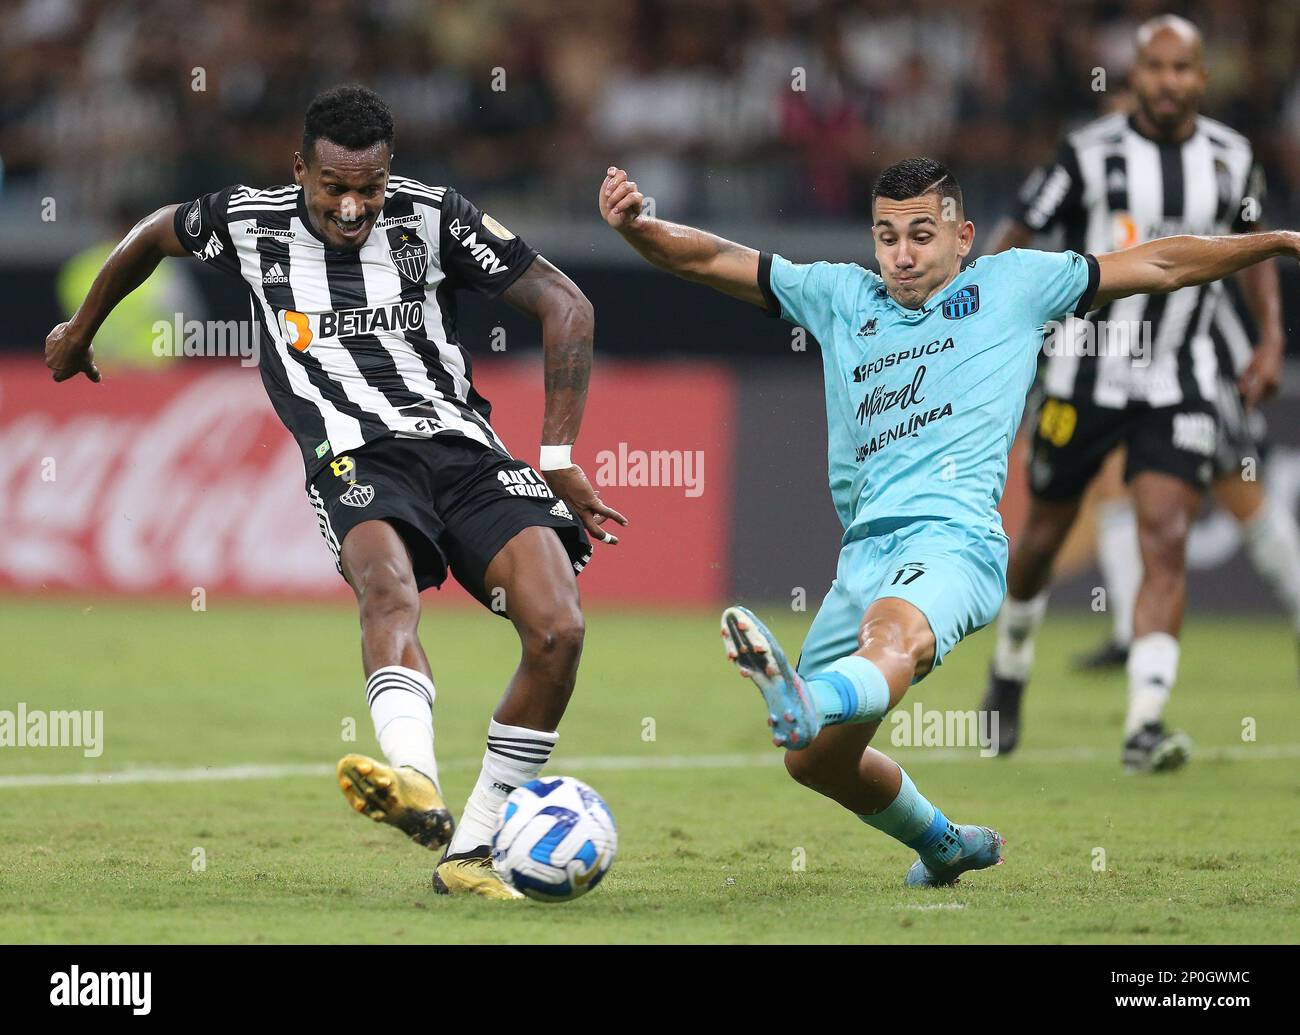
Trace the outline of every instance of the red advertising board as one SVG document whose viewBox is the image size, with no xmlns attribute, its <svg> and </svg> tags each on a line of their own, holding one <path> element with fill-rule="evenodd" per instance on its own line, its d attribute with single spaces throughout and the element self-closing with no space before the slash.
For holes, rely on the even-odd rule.
<svg viewBox="0 0 1300 1035">
<path fill-rule="evenodd" d="M 337 574 L 305 494 L 301 456 L 270 408 L 255 369 L 180 361 L 164 371 L 108 374 L 99 386 L 80 378 L 56 386 L 38 361 L 0 361 L 0 455 L 7 475 L 0 499 L 0 591 L 186 594 L 201 586 L 209 594 L 304 597 L 350 595 Z M 734 385 L 727 367 L 705 363 L 625 363 L 598 361 L 576 459 L 609 503 L 631 519 L 618 547 L 596 546 L 596 556 L 580 579 L 584 600 L 650 603 L 717 603 L 725 593 L 728 573 Z M 542 417 L 541 360 L 477 363 L 476 383 L 493 404 L 493 424 L 515 454 L 535 464 Z M 426 604 L 470 599 L 458 588 L 425 594 Z"/>
</svg>

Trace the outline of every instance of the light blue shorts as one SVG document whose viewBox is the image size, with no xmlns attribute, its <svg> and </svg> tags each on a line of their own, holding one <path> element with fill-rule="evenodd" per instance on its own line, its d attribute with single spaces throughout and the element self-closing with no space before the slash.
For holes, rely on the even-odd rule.
<svg viewBox="0 0 1300 1035">
<path fill-rule="evenodd" d="M 920 520 L 890 532 L 853 541 L 842 547 L 834 580 L 805 639 L 797 669 L 805 679 L 858 649 L 859 630 L 866 610 L 875 600 L 898 596 L 923 612 L 935 637 L 935 667 L 961 639 L 994 621 L 1006 592 L 1007 540 L 1000 530 L 980 531 L 942 520 Z"/>
</svg>

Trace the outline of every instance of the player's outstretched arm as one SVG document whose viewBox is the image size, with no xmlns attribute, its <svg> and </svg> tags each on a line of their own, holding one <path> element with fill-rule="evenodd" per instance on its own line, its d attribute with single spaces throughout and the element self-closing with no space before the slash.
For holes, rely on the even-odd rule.
<svg viewBox="0 0 1300 1035">
<path fill-rule="evenodd" d="M 541 323 L 544 358 L 544 406 L 541 472 L 556 495 L 568 503 L 595 539 L 616 546 L 618 538 L 600 528 L 609 518 L 625 526 L 628 519 L 602 501 L 580 468 L 569 462 L 569 448 L 576 441 L 585 407 L 593 355 L 594 313 L 589 300 L 563 272 L 539 255 L 501 296 L 516 308 L 536 318 Z"/>
<path fill-rule="evenodd" d="M 1098 257 L 1099 280 L 1093 306 L 1098 308 L 1116 299 L 1138 294 L 1159 294 L 1218 280 L 1259 262 L 1278 256 L 1300 257 L 1300 234 L 1288 230 L 1224 236 L 1176 236 L 1159 239 Z"/>
<path fill-rule="evenodd" d="M 699 282 L 742 300 L 765 307 L 766 303 L 759 285 L 759 251 L 696 229 L 651 217 L 644 210 L 644 196 L 624 170 L 610 167 L 599 191 L 598 202 L 602 218 L 613 228 L 644 258 L 655 266 L 687 279 Z"/>
<path fill-rule="evenodd" d="M 109 255 L 82 303 L 70 320 L 56 326 L 47 337 L 45 344 L 45 361 L 57 383 L 83 373 L 96 384 L 102 378 L 94 362 L 92 341 L 100 326 L 116 306 L 150 276 L 164 257 L 189 255 L 177 236 L 173 224 L 174 214 L 178 206 L 170 205 L 159 209 L 138 223 Z"/>
</svg>

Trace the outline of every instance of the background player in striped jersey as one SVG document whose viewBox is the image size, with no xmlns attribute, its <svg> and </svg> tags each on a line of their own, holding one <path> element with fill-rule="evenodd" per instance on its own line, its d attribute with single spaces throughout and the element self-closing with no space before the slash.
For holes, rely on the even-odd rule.
<svg viewBox="0 0 1300 1035">
<path fill-rule="evenodd" d="M 487 849 L 508 791 L 538 775 L 558 738 L 557 727 L 574 685 L 584 631 L 575 576 L 591 556 L 590 539 L 617 543 L 600 525 L 627 521 L 601 501 L 570 456 L 586 403 L 594 327 L 591 306 L 573 283 L 514 234 L 452 190 L 390 175 L 394 134 L 391 115 L 378 95 L 351 85 L 320 94 L 306 111 L 301 152 L 293 157 L 295 184 L 263 191 L 241 185 L 158 210 L 137 225 L 108 258 L 77 313 L 46 339 L 46 360 L 57 381 L 82 373 L 99 382 L 91 343 L 105 316 L 167 256 L 192 255 L 245 282 L 260 332 L 262 380 L 280 418 L 297 440 L 307 469 L 307 490 L 340 572 L 355 592 L 359 606 L 367 701 L 387 764 L 356 754 L 339 761 L 339 783 L 356 810 L 396 826 L 424 846 L 447 849 L 433 876 L 437 891 L 520 898 L 494 875 Z M 490 723 L 482 770 L 456 831 L 438 787 L 431 710 L 435 687 L 418 632 L 420 590 L 443 583 L 448 571 L 487 607 L 513 621 L 522 642 L 522 658 Z M 490 425 L 490 405 L 473 387 L 470 358 L 456 339 L 455 292 L 459 287 L 502 298 L 540 321 L 545 359 L 545 397 L 540 474 L 510 455 Z"/>
<path fill-rule="evenodd" d="M 1269 493 L 1263 469 L 1270 449 L 1264 415 L 1247 403 L 1264 384 L 1253 386 L 1242 383 L 1246 371 L 1261 369 L 1252 359 L 1257 354 L 1238 309 L 1240 303 L 1233 284 L 1227 284 L 1229 297 L 1217 310 L 1211 329 L 1220 371 L 1218 403 L 1220 424 L 1214 479 L 1210 491 L 1213 501 L 1235 520 L 1250 563 L 1286 609 L 1300 638 L 1300 526 L 1286 502 Z M 1109 459 L 1091 490 L 1096 497 L 1096 534 L 1098 563 L 1106 590 L 1106 604 L 1112 620 L 1112 631 L 1100 648 L 1078 658 L 1075 666 L 1087 672 L 1125 666 L 1131 643 L 1133 611 L 1142 569 L 1134 509 L 1119 474 L 1123 455 Z"/>
<path fill-rule="evenodd" d="M 999 749 L 1010 752 L 1019 740 L 1021 698 L 1032 663 L 1034 633 L 1044 614 L 1053 560 L 1077 516 L 1085 488 L 1117 445 L 1126 448 L 1125 471 L 1136 505 L 1143 574 L 1133 613 L 1133 643 L 1128 659 L 1129 699 L 1122 758 L 1127 767 L 1144 770 L 1177 769 L 1191 753 L 1187 736 L 1165 729 L 1162 715 L 1176 676 L 1184 601 L 1187 536 L 1215 470 L 1221 375 L 1210 329 L 1225 296 L 1221 282 L 1161 295 L 1129 297 L 1065 323 L 1048 336 L 1030 466 L 1031 509 L 1010 560 L 1008 582 L 984 709 L 999 712 Z M 994 250 L 1022 245 L 1050 225 L 1064 227 L 1067 248 L 1103 251 L 1173 234 L 1220 234 L 1258 229 L 1262 192 L 1249 143 L 1233 130 L 1198 113 L 1207 80 L 1199 31 L 1181 17 L 1161 16 L 1140 26 L 1131 84 L 1137 105 L 1133 115 L 1111 114 L 1067 136 L 1055 165 L 1030 193 L 1017 225 L 1001 235 Z M 1277 385 L 1283 344 L 1276 268 L 1263 262 L 1242 271 L 1240 280 L 1259 329 L 1260 343 L 1240 380 L 1249 405 Z"/>
</svg>

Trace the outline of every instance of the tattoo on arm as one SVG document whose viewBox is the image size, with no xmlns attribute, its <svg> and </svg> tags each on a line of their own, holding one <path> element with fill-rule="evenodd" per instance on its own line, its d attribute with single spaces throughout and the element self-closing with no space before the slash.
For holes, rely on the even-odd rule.
<svg viewBox="0 0 1300 1035">
<path fill-rule="evenodd" d="M 592 353 L 592 344 L 589 339 L 585 342 L 576 342 L 570 346 L 563 346 L 549 353 L 544 378 L 544 387 L 547 392 L 566 390 L 585 391 L 588 385 Z M 552 365 L 551 358 L 560 362 Z"/>
<path fill-rule="evenodd" d="M 539 320 L 542 324 L 545 404 L 542 439 L 545 444 L 573 443 L 577 436 L 585 407 L 593 353 L 593 323 L 590 305 L 582 294 L 563 273 L 540 256 L 503 296 L 515 307 Z"/>
</svg>

